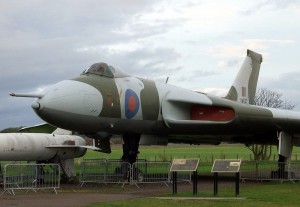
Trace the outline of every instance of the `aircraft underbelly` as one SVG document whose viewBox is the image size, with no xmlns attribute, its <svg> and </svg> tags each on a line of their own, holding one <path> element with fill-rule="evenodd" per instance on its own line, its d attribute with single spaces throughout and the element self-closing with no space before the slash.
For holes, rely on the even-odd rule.
<svg viewBox="0 0 300 207">
<path fill-rule="evenodd" d="M 40 116 L 47 115 L 47 122 L 53 125 L 70 130 L 87 133 L 106 132 L 113 134 L 120 134 L 128 132 L 150 135 L 157 135 L 170 137 L 169 141 L 175 137 L 182 142 L 197 143 L 201 142 L 206 143 L 211 142 L 216 143 L 221 140 L 238 142 L 243 143 L 261 143 L 264 139 L 266 143 L 274 143 L 276 140 L 276 133 L 284 126 L 291 130 L 295 130 L 300 132 L 297 121 L 293 125 L 293 120 L 289 121 L 285 119 L 275 119 L 266 111 L 260 111 L 255 108 L 245 110 L 243 105 L 234 108 L 235 115 L 233 118 L 231 109 L 226 106 L 219 108 L 210 107 L 203 110 L 202 105 L 181 103 L 176 106 L 181 106 L 181 113 L 172 113 L 172 108 L 168 108 L 170 113 L 166 113 L 163 109 L 163 119 L 159 120 L 145 120 L 99 117 L 76 114 L 46 108 L 46 107 L 36 113 L 42 112 Z M 209 114 L 202 118 L 201 114 L 193 115 L 198 112 Z"/>
<path fill-rule="evenodd" d="M 47 114 L 47 122 L 53 125 L 66 129 L 80 132 L 93 133 L 101 131 L 107 131 L 105 132 L 115 133 L 132 132 L 146 134 L 165 134 L 165 135 L 177 133 L 182 134 L 203 134 L 210 133 L 218 135 L 219 134 L 225 134 L 233 132 L 241 132 L 239 133 L 249 132 L 252 128 L 256 126 L 257 122 L 253 121 L 252 125 L 244 125 L 240 120 L 236 120 L 229 122 L 223 122 L 199 121 L 179 120 L 173 120 L 171 119 L 167 120 L 168 126 L 165 124 L 166 120 L 134 120 L 111 118 L 88 116 L 69 113 L 59 111 L 51 109 L 44 108 L 40 116 L 42 119 L 44 114 Z"/>
</svg>

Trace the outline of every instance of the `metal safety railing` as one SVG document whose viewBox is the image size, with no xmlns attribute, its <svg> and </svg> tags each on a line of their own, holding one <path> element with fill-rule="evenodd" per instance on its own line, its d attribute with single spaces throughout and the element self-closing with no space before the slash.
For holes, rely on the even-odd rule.
<svg viewBox="0 0 300 207">
<path fill-rule="evenodd" d="M 105 182 L 108 183 L 122 183 L 123 185 L 127 183 L 130 183 L 130 171 L 131 167 L 130 163 L 121 161 L 119 160 L 107 160 L 106 165 L 106 176 L 105 174 L 106 179 Z"/>
<path fill-rule="evenodd" d="M 100 159 L 94 160 L 96 159 L 92 159 L 90 160 L 86 160 L 80 163 L 80 170 L 79 177 L 80 185 L 82 185 L 85 183 L 104 183 L 106 179 L 105 174 L 106 176 L 106 164 L 107 160 L 105 159 Z"/>
<path fill-rule="evenodd" d="M 169 162 L 137 162 L 132 165 L 131 170 L 131 184 L 148 183 L 164 183 L 167 187 L 171 180 L 171 176 L 170 169 L 171 163 Z"/>
<path fill-rule="evenodd" d="M 241 179 L 242 181 L 249 180 L 258 180 L 256 181 L 270 180 L 289 181 L 300 180 L 300 163 L 294 162 L 281 163 L 264 161 L 243 161 L 241 167 Z"/>
<path fill-rule="evenodd" d="M 79 178 L 80 186 L 82 186 L 87 183 L 126 183 L 130 182 L 130 164 L 126 162 L 123 162 L 119 160 L 113 160 L 109 161 L 106 159 L 91 159 L 89 160 L 85 160 L 80 163 L 80 169 Z"/>
<path fill-rule="evenodd" d="M 3 182 L 4 190 L 2 195 L 6 192 L 11 193 L 9 194 L 15 195 L 15 190 L 27 190 L 27 192 L 31 190 L 35 192 L 40 189 L 51 189 L 57 194 L 57 190 L 60 186 L 60 169 L 59 165 L 55 164 L 6 164 L 4 168 L 3 178 Z"/>
<path fill-rule="evenodd" d="M 138 161 L 132 165 L 130 163 L 119 160 L 112 160 L 102 159 L 96 160 L 83 160 L 80 164 L 80 174 L 79 179 L 81 187 L 82 186 L 87 183 L 114 183 L 127 184 L 134 184 L 137 186 L 142 183 L 163 183 L 166 185 L 171 182 L 171 177 L 170 170 L 171 162 L 158 162 Z M 179 181 L 186 181 L 190 182 L 191 178 L 190 174 L 184 174 Z"/>
</svg>

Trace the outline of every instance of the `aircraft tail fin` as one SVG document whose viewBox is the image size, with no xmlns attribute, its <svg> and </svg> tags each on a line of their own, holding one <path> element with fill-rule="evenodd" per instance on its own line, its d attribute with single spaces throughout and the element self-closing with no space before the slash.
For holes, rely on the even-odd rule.
<svg viewBox="0 0 300 207">
<path fill-rule="evenodd" d="M 228 93 L 225 97 L 227 99 L 239 102 L 249 104 L 254 104 L 254 98 L 255 96 L 258 79 L 260 68 L 260 66 L 262 62 L 262 55 L 248 49 L 247 51 L 247 55 L 230 89 Z"/>
</svg>

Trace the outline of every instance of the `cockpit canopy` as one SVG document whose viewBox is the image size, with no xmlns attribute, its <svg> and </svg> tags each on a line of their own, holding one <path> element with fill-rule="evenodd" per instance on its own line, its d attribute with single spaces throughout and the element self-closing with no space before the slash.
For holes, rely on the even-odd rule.
<svg viewBox="0 0 300 207">
<path fill-rule="evenodd" d="M 94 63 L 94 64 L 90 66 L 90 68 L 84 71 L 83 74 L 92 74 L 107 77 L 111 78 L 115 78 L 128 77 L 129 75 L 124 72 L 123 71 L 112 66 L 106 64 L 106 63 L 101 62 L 99 63 Z"/>
</svg>

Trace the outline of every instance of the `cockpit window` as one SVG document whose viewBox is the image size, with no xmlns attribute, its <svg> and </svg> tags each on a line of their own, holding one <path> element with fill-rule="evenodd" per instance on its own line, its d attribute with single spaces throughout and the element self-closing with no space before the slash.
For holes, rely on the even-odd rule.
<svg viewBox="0 0 300 207">
<path fill-rule="evenodd" d="M 83 74 L 93 74 L 106 77 L 113 78 L 125 77 L 130 76 L 126 74 L 126 73 L 119 69 L 117 69 L 112 66 L 110 66 L 105 63 L 94 63 L 94 64 L 90 66 L 90 68 L 84 71 Z"/>
<path fill-rule="evenodd" d="M 112 72 L 106 63 L 96 63 L 92 65 L 91 65 L 89 69 L 84 72 L 87 73 L 92 74 L 108 77 L 113 78 L 113 76 Z"/>
</svg>

